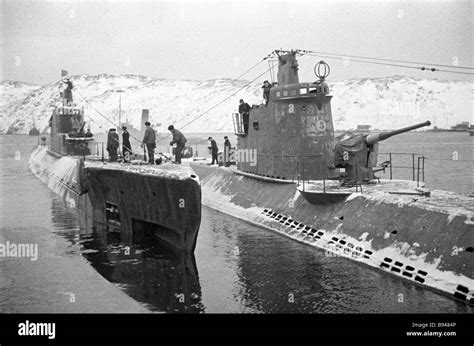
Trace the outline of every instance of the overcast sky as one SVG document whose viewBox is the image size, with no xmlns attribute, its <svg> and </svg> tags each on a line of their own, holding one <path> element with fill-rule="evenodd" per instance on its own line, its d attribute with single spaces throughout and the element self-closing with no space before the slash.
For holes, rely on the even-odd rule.
<svg viewBox="0 0 474 346">
<path fill-rule="evenodd" d="M 289 49 L 294 48 L 343 54 L 416 61 L 450 65 L 456 62 L 462 66 L 473 66 L 472 6 L 470 1 L 440 2 L 317 2 L 313 1 L 269 2 L 258 1 L 244 2 L 145 2 L 105 1 L 100 2 L 80 1 L 49 1 L 3 0 L 2 5 L 2 79 L 44 84 L 58 80 L 62 68 L 72 74 L 137 74 L 161 78 L 203 80 L 221 78 L 235 78 L 277 48 Z M 437 73 L 351 62 L 345 67 L 342 61 L 326 59 L 331 66 L 330 80 L 340 80 L 349 78 L 400 75 L 407 75 L 422 78 L 459 79 L 467 80 L 473 77 L 447 73 Z M 312 70 L 317 57 L 300 58 L 300 81 L 311 81 L 315 79 Z M 266 63 L 243 78 L 252 79 L 269 67 Z"/>
</svg>

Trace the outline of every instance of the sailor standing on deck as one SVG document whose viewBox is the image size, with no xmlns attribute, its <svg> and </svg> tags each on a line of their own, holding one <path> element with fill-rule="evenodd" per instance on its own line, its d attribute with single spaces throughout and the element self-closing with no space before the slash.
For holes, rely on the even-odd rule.
<svg viewBox="0 0 474 346">
<path fill-rule="evenodd" d="M 211 137 L 208 138 L 208 139 L 210 142 L 211 146 L 212 162 L 209 164 L 207 165 L 213 165 L 215 161 L 217 165 L 218 163 L 218 149 L 216 141 Z"/>
<path fill-rule="evenodd" d="M 225 139 L 224 146 L 224 154 L 225 166 L 228 167 L 230 166 L 230 160 L 229 155 L 230 157 L 231 144 L 228 138 L 228 136 L 224 136 L 224 141 Z"/>
<path fill-rule="evenodd" d="M 107 150 L 109 154 L 109 162 L 116 162 L 118 158 L 117 151 L 119 147 L 119 137 L 117 133 L 115 128 L 111 128 L 109 131 L 108 135 L 106 151 Z"/>
<path fill-rule="evenodd" d="M 145 124 L 146 128 L 144 136 L 142 143 L 142 147 L 146 146 L 148 154 L 149 160 L 147 161 L 151 164 L 154 164 L 154 150 L 156 147 L 156 137 L 154 129 L 151 126 L 150 122 L 146 121 Z"/>
<path fill-rule="evenodd" d="M 174 163 L 179 164 L 181 164 L 181 155 L 187 141 L 185 137 L 179 130 L 175 129 L 173 125 L 168 126 L 168 130 L 172 133 L 173 137 L 172 141 L 170 143 L 171 146 L 176 143 L 175 154 L 175 159 Z"/>
<path fill-rule="evenodd" d="M 270 94 L 270 90 L 272 87 L 272 85 L 266 80 L 265 79 L 263 86 L 262 85 L 263 91 L 263 97 L 265 102 L 265 106 L 267 106 L 269 102 Z"/>
<path fill-rule="evenodd" d="M 240 98 L 239 104 L 240 102 L 238 110 L 241 115 L 244 129 L 245 134 L 248 134 L 249 120 L 249 113 L 251 108 L 249 104 L 243 101 L 245 100 L 241 99 Z"/>
<path fill-rule="evenodd" d="M 129 138 L 130 136 L 129 131 L 128 133 L 127 128 L 126 126 L 122 126 L 123 133 L 122 134 L 122 145 L 123 161 L 125 162 L 129 162 L 132 154 L 131 146 Z"/>
<path fill-rule="evenodd" d="M 63 92 L 63 105 L 68 107 L 72 107 L 73 103 L 73 99 L 72 94 L 73 85 L 71 81 L 68 79 L 67 78 L 64 82 L 64 83 L 66 86 L 65 90 Z"/>
</svg>

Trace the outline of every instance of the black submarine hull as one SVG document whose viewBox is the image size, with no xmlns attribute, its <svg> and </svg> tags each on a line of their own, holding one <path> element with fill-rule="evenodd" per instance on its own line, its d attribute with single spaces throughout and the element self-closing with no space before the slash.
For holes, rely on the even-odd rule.
<svg viewBox="0 0 474 346">
<path fill-rule="evenodd" d="M 81 210 L 93 210 L 93 220 L 106 225 L 109 230 L 121 232 L 121 238 L 124 243 L 132 243 L 137 234 L 151 233 L 171 247 L 180 251 L 193 252 L 195 248 L 201 220 L 201 189 L 199 179 L 189 168 L 164 165 L 159 167 L 126 165 L 115 163 L 103 163 L 99 161 L 88 161 L 76 156 L 63 156 L 49 150 L 43 146 L 39 146 L 33 150 L 29 160 L 30 171 L 54 192 L 64 199 L 69 206 Z"/>
<path fill-rule="evenodd" d="M 326 251 L 328 256 L 342 256 L 385 272 L 421 286 L 429 288 L 469 304 L 474 304 L 474 263 L 472 259 L 472 237 L 474 229 L 473 210 L 458 210 L 459 199 L 469 198 L 444 191 L 433 191 L 429 199 L 421 197 L 415 202 L 413 196 L 391 195 L 385 192 L 377 193 L 355 193 L 340 202 L 316 205 L 309 202 L 298 189 L 296 184 L 272 182 L 265 178 L 257 179 L 239 174 L 232 169 L 221 167 L 217 168 L 195 163 L 191 167 L 201 178 L 203 205 L 281 234 L 295 240 Z M 465 204 L 473 204 L 473 199 L 460 201 Z"/>
</svg>

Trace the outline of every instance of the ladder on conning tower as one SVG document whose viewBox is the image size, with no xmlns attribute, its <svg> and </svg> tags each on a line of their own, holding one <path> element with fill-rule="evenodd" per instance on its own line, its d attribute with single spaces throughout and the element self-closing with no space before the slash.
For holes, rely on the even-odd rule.
<svg viewBox="0 0 474 346">
<path fill-rule="evenodd" d="M 245 137 L 248 135 L 245 132 L 243 120 L 243 115 L 237 112 L 233 112 L 232 115 L 234 130 L 235 135 L 239 136 L 240 137 Z"/>
</svg>

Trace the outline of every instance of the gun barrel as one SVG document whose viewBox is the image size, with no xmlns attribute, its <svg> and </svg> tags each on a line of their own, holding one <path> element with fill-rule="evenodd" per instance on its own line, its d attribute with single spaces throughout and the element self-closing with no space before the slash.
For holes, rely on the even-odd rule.
<svg viewBox="0 0 474 346">
<path fill-rule="evenodd" d="M 421 123 L 392 131 L 388 132 L 384 132 L 376 134 L 372 134 L 366 137 L 366 141 L 367 145 L 372 145 L 380 141 L 382 141 L 392 136 L 396 135 L 413 130 L 423 127 L 432 125 L 431 124 L 430 120 L 425 122 Z"/>
</svg>

